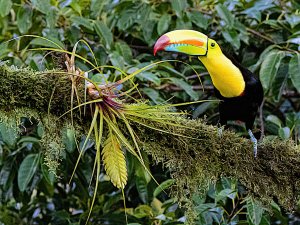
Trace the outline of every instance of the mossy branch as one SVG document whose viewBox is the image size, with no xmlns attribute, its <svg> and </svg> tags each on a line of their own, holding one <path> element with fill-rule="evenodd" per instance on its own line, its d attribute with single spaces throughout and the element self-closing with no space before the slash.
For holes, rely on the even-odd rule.
<svg viewBox="0 0 300 225">
<path fill-rule="evenodd" d="M 269 201 L 275 198 L 284 207 L 289 210 L 293 209 L 299 199 L 300 179 L 300 148 L 294 142 L 277 139 L 265 139 L 258 145 L 258 157 L 254 158 L 252 144 L 249 140 L 229 131 L 224 131 L 222 137 L 218 137 L 216 127 L 207 124 L 201 120 L 190 120 L 177 115 L 176 123 L 184 125 L 176 127 L 159 123 L 153 123 L 149 125 L 168 131 L 169 133 L 163 133 L 132 122 L 133 127 L 142 147 L 156 162 L 160 162 L 171 171 L 172 177 L 177 181 L 172 193 L 178 198 L 179 202 L 187 202 L 191 204 L 191 196 L 195 193 L 203 193 L 206 188 L 222 176 L 237 178 L 252 194 L 265 201 Z M 60 133 L 64 126 L 70 126 L 70 121 L 61 122 L 58 118 L 61 114 L 70 109 L 70 104 L 71 83 L 67 76 L 53 72 L 42 73 L 24 69 L 20 69 L 1 65 L 0 70 L 0 82 L 1 86 L 0 93 L 0 115 L 2 123 L 5 122 L 4 116 L 17 118 L 21 116 L 31 116 L 39 117 L 46 127 L 45 137 L 46 149 L 53 151 L 54 142 L 57 146 L 61 146 Z M 50 109 L 52 122 L 48 123 L 48 107 L 50 99 L 52 103 Z M 170 133 L 180 134 L 188 137 L 172 135 Z M 55 140 L 50 140 L 54 133 Z"/>
</svg>

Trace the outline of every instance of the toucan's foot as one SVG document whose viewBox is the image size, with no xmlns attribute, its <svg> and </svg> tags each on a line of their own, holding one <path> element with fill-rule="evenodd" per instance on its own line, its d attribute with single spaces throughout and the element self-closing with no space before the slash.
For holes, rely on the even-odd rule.
<svg viewBox="0 0 300 225">
<path fill-rule="evenodd" d="M 223 131 L 223 127 L 219 127 L 217 133 L 218 133 L 218 137 L 221 138 L 222 136 Z"/>
<path fill-rule="evenodd" d="M 248 133 L 250 137 L 251 142 L 253 143 L 254 153 L 254 157 L 256 158 L 257 157 L 257 153 L 258 141 L 257 140 L 250 129 L 249 128 Z"/>
</svg>

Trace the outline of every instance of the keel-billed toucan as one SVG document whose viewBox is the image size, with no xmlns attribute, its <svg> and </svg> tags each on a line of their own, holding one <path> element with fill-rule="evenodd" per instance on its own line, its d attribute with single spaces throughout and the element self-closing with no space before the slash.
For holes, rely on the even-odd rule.
<svg viewBox="0 0 300 225">
<path fill-rule="evenodd" d="M 205 34 L 191 30 L 176 30 L 167 33 L 160 37 L 155 44 L 154 49 L 154 55 L 160 50 L 177 52 L 197 56 L 207 69 L 211 77 L 215 90 L 215 96 L 221 100 L 219 106 L 220 118 L 219 123 L 225 126 L 228 120 L 239 120 L 244 122 L 247 130 L 254 145 L 254 154 L 256 157 L 257 151 L 257 140 L 254 136 L 251 130 L 259 107 L 263 99 L 263 88 L 258 78 L 251 72 L 236 61 L 225 56 L 217 43 L 212 39 L 208 38 Z"/>
</svg>

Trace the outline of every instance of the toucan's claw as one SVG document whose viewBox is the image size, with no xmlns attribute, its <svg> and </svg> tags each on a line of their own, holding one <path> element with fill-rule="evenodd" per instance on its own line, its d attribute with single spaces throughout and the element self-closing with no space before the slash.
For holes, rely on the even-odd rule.
<svg viewBox="0 0 300 225">
<path fill-rule="evenodd" d="M 219 127 L 217 133 L 219 138 L 221 138 L 222 137 L 223 129 L 222 127 Z"/>
<path fill-rule="evenodd" d="M 257 140 L 250 129 L 248 131 L 250 138 L 250 139 L 253 144 L 254 152 L 254 156 L 256 159 L 257 155 L 258 141 Z"/>
</svg>

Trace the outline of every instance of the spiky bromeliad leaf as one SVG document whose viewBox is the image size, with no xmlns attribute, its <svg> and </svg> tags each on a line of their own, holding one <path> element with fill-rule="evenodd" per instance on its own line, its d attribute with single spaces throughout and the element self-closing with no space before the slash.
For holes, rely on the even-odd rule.
<svg viewBox="0 0 300 225">
<path fill-rule="evenodd" d="M 115 135 L 114 135 L 111 130 L 109 137 L 107 139 L 104 143 L 104 147 L 102 153 L 102 159 L 104 163 L 105 169 L 107 174 L 110 178 L 113 185 L 119 188 L 123 189 L 125 186 L 127 182 L 127 177 L 126 160 L 119 141 Z"/>
</svg>

